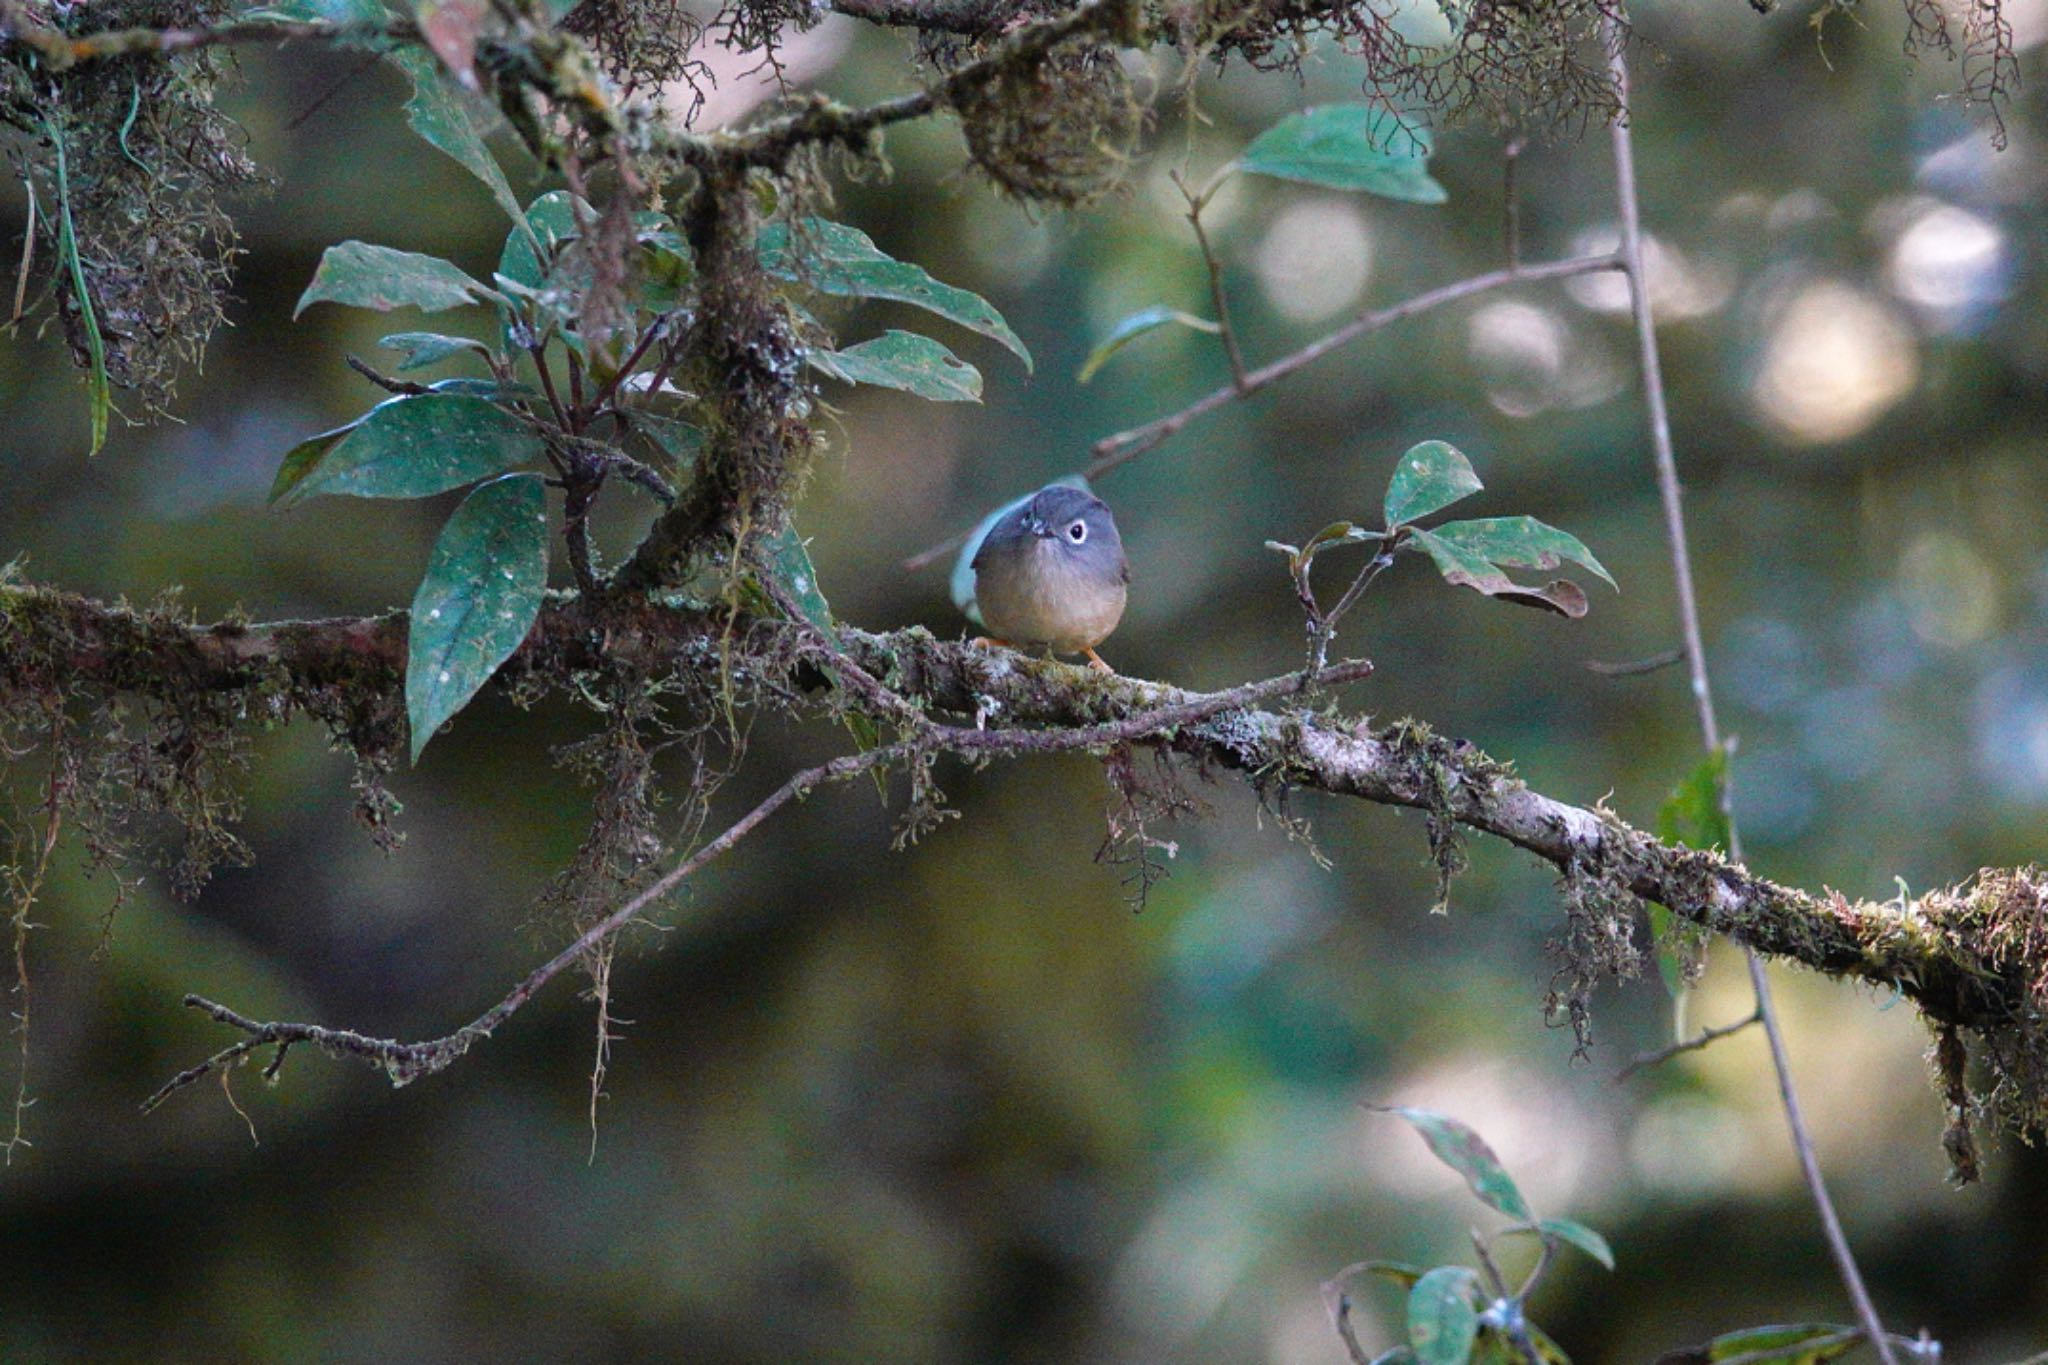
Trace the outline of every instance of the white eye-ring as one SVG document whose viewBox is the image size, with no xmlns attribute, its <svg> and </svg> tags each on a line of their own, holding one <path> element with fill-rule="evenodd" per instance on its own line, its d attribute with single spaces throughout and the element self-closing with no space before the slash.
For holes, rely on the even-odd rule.
<svg viewBox="0 0 2048 1365">
<path fill-rule="evenodd" d="M 1073 543 L 1078 545 L 1084 543 L 1087 538 L 1087 527 L 1084 520 L 1076 520 L 1066 528 L 1066 535 Z"/>
</svg>

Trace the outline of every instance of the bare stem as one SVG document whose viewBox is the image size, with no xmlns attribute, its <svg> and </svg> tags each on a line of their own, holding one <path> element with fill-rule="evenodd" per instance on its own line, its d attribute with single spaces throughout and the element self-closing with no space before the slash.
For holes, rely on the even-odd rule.
<svg viewBox="0 0 2048 1365">
<path fill-rule="evenodd" d="M 1187 216 L 1205 263 L 1219 335 L 1225 349 L 1235 389 L 1243 393 L 1247 380 L 1247 373 L 1241 348 L 1231 323 L 1223 280 L 1222 263 L 1213 248 L 1200 218 L 1210 190 L 1207 186 L 1200 194 L 1190 191 L 1183 177 L 1177 171 L 1172 174 L 1173 182 L 1188 203 Z"/>
<path fill-rule="evenodd" d="M 1638 1071 L 1660 1064 L 1682 1054 L 1703 1049 L 1714 1042 L 1741 1032 L 1751 1026 L 1762 1022 L 1762 1012 L 1757 1010 L 1733 1024 L 1707 1028 L 1694 1037 L 1653 1051 L 1640 1054 L 1615 1076 L 1617 1082 L 1625 1080 Z"/>
<path fill-rule="evenodd" d="M 1709 753 L 1720 751 L 1721 741 L 1705 660 L 1670 423 L 1646 274 L 1632 143 L 1630 82 L 1625 33 L 1619 20 L 1611 15 L 1602 24 L 1620 112 L 1611 125 L 1617 201 L 1623 231 L 1619 257 L 1629 282 L 1657 478 L 1669 546 L 1687 664 L 1703 743 Z M 1744 948 L 1756 1002 L 1756 1013 L 1768 1039 L 1782 1103 L 1809 1193 L 1815 1205 L 1829 1249 L 1863 1332 L 1886 1365 L 1897 1365 L 1890 1345 L 1822 1178 L 1815 1147 L 1800 1106 L 1764 965 L 1753 949 Z M 1730 856 L 1739 862 L 1742 855 L 1731 806 L 1732 781 L 1723 781 L 1721 801 L 1729 832 Z"/>
<path fill-rule="evenodd" d="M 493 1007 L 447 1036 L 409 1043 L 306 1023 L 260 1022 L 197 995 L 186 995 L 183 1003 L 249 1035 L 172 1078 L 143 1102 L 143 1113 L 151 1111 L 175 1093 L 266 1045 L 277 1045 L 280 1053 L 265 1074 L 274 1075 L 286 1046 L 306 1041 L 335 1056 L 354 1056 L 380 1067 L 399 1085 L 445 1069 L 491 1034 L 565 969 L 603 948 L 616 933 L 736 844 L 783 806 L 815 789 L 933 749 L 990 757 L 1071 752 L 1147 738 L 1159 740 L 1186 727 L 1322 682 L 1358 681 L 1373 672 L 1369 660 L 1348 660 L 1314 677 L 1304 670 L 1214 693 L 1191 695 L 1111 721 L 1056 729 L 1013 728 L 988 730 L 923 723 L 913 738 L 836 758 L 793 775 L 735 823 L 529 973 Z M 827 640 L 823 649 L 847 672 L 886 692 L 873 676 Z M 824 636 L 804 623 L 819 641 Z"/>
</svg>

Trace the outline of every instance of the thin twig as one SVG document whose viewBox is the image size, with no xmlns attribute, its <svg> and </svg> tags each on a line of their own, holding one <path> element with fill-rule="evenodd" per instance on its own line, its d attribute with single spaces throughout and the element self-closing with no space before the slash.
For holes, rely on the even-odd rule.
<svg viewBox="0 0 2048 1365">
<path fill-rule="evenodd" d="M 1347 1285 L 1350 1280 L 1371 1267 L 1373 1262 L 1358 1262 L 1346 1267 L 1321 1286 L 1321 1294 L 1335 1330 L 1354 1365 L 1370 1365 L 1370 1356 L 1358 1339 L 1350 1320 L 1351 1303 Z"/>
<path fill-rule="evenodd" d="M 927 725 L 913 738 L 828 761 L 795 774 L 732 825 L 531 972 L 501 1000 L 470 1023 L 440 1038 L 408 1043 L 314 1024 L 252 1020 L 228 1007 L 192 994 L 183 1003 L 249 1035 L 172 1078 L 142 1103 L 147 1114 L 173 1094 L 264 1046 L 309 1042 L 334 1056 L 354 1056 L 379 1066 L 399 1085 L 445 1069 L 506 1021 L 547 984 L 733 846 L 783 806 L 822 785 L 838 782 L 930 749 L 989 756 L 1064 753 L 1146 738 L 1167 739 L 1182 729 L 1287 693 L 1299 693 L 1313 681 L 1335 684 L 1369 677 L 1373 665 L 1367 660 L 1347 660 L 1313 678 L 1304 670 L 1150 709 L 1114 721 L 1068 728 L 979 730 L 956 726 Z M 842 651 L 835 654 L 847 667 L 858 668 Z"/>
<path fill-rule="evenodd" d="M 404 396 L 419 396 L 433 392 L 428 386 L 411 381 L 397 379 L 383 374 L 356 355 L 349 354 L 344 357 L 349 367 L 375 385 L 395 395 Z"/>
<path fill-rule="evenodd" d="M 1171 173 L 1172 181 L 1188 204 L 1187 216 L 1206 266 L 1219 337 L 1224 346 L 1235 389 L 1242 394 L 1245 390 L 1247 372 L 1241 348 L 1231 322 L 1223 279 L 1222 263 L 1213 248 L 1200 217 L 1207 202 L 1207 186 L 1200 195 L 1190 190 L 1179 172 Z"/>
<path fill-rule="evenodd" d="M 1230 386 L 1217 390 L 1171 415 L 1095 442 L 1087 472 L 1090 479 L 1130 461 L 1168 440 L 1195 418 L 1268 387 L 1357 338 L 1444 305 L 1506 286 L 1567 278 L 1598 271 L 1623 268 L 1617 255 L 1602 254 L 1489 272 L 1431 290 L 1385 308 L 1369 311 L 1296 351 L 1246 375 L 1243 387 Z"/>
<path fill-rule="evenodd" d="M 1245 375 L 1242 386 L 1235 383 L 1221 387 L 1166 416 L 1097 441 L 1091 448 L 1091 461 L 1082 472 L 1092 481 L 1166 442 L 1195 419 L 1262 390 L 1359 337 L 1442 306 L 1505 286 L 1567 278 L 1623 267 L 1617 254 L 1602 254 L 1483 273 L 1420 294 L 1385 308 L 1368 311 L 1302 348 Z M 927 566 L 960 547 L 967 537 L 962 531 L 902 561 L 903 571 L 914 571 Z"/>
<path fill-rule="evenodd" d="M 1706 668 L 1668 410 L 1646 273 L 1629 115 L 1631 92 L 1625 33 L 1618 17 L 1611 15 L 1603 20 L 1603 34 L 1621 114 L 1610 125 L 1623 241 L 1619 253 L 1629 283 L 1658 485 L 1669 544 L 1682 632 L 1702 740 L 1709 754 L 1721 751 L 1721 740 Z M 1744 948 L 1759 1015 L 1768 1040 L 1781 1099 L 1809 1194 L 1815 1205 L 1829 1249 L 1862 1329 L 1885 1365 L 1897 1363 L 1823 1180 L 1813 1140 L 1804 1120 L 1764 965 L 1753 948 Z M 1721 802 L 1729 833 L 1730 857 L 1739 862 L 1742 856 L 1731 806 L 1732 782 L 1723 780 Z"/>
<path fill-rule="evenodd" d="M 177 1091 L 264 1045 L 308 1042 L 335 1056 L 356 1056 L 383 1068 L 400 1085 L 444 1069 L 500 1026 L 555 977 L 736 844 L 781 807 L 825 783 L 840 781 L 907 755 L 910 745 L 898 744 L 836 758 L 794 774 L 735 823 L 610 914 L 597 921 L 553 957 L 534 969 L 496 1004 L 468 1024 L 442 1038 L 410 1043 L 305 1023 L 257 1022 L 217 1003 L 189 994 L 183 1003 L 250 1035 L 171 1079 L 143 1102 L 142 1111 L 148 1113 Z"/>
<path fill-rule="evenodd" d="M 1624 1081 L 1640 1070 L 1660 1064 L 1682 1054 L 1703 1049 L 1716 1041 L 1736 1034 L 1763 1021 L 1761 1011 L 1755 1011 L 1733 1024 L 1706 1028 L 1699 1034 L 1689 1039 L 1652 1051 L 1640 1054 L 1614 1076 L 1617 1082 Z"/>
</svg>

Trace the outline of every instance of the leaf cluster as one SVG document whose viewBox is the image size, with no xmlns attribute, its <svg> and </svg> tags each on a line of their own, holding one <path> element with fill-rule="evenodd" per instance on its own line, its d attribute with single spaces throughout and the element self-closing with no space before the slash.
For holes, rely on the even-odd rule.
<svg viewBox="0 0 2048 1365">
<path fill-rule="evenodd" d="M 413 756 L 481 688 L 528 635 L 547 585 L 550 540 L 545 487 L 561 488 L 571 564 L 586 591 L 600 586 L 582 528 L 592 501 L 613 474 L 666 504 L 694 473 L 718 414 L 675 381 L 687 365 L 703 301 L 695 252 L 670 216 L 650 209 L 625 216 L 620 262 L 605 280 L 604 236 L 616 215 L 554 190 L 535 200 L 512 226 L 488 284 L 435 257 L 354 241 L 327 250 L 298 307 L 330 302 L 378 311 L 488 308 L 496 315 L 496 340 L 421 331 L 392 333 L 379 344 L 398 355 L 398 375 L 448 361 L 469 361 L 486 373 L 422 383 L 378 377 L 394 395 L 343 426 L 308 438 L 285 455 L 274 483 L 272 501 L 288 506 L 319 495 L 411 499 L 471 487 L 436 542 L 413 606 L 407 678 Z M 987 301 L 889 256 L 858 230 L 822 218 L 763 225 L 750 247 L 760 272 L 813 296 L 905 302 L 1003 344 L 1029 365 L 1029 350 Z M 832 350 L 822 326 L 791 300 L 815 341 L 801 353 L 809 367 L 830 379 L 895 388 L 939 402 L 978 399 L 981 375 L 934 338 L 902 331 Z M 786 523 L 762 528 L 760 562 L 823 628 L 831 622 L 801 541 Z M 591 301 L 603 287 L 618 301 L 600 312 Z"/>
</svg>

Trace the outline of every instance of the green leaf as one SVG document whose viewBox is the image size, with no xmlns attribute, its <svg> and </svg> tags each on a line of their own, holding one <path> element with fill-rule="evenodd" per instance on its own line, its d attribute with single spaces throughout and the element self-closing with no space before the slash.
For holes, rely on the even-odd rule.
<svg viewBox="0 0 2048 1365">
<path fill-rule="evenodd" d="M 546 585 L 548 537 L 543 480 L 537 474 L 510 474 L 479 486 L 456 508 L 437 540 L 411 610 L 406 687 L 413 762 L 440 726 L 463 706 L 521 644 L 539 613 Z"/>
<path fill-rule="evenodd" d="M 381 312 L 407 306 L 430 312 L 461 306 L 497 294 L 449 262 L 435 257 L 352 240 L 326 249 L 313 280 L 294 308 L 295 318 L 314 302 L 331 301 Z"/>
<path fill-rule="evenodd" d="M 1482 1323 L 1472 1359 L 1472 1365 L 1529 1365 L 1530 1357 L 1523 1347 L 1501 1330 Z M 1533 1323 L 1524 1319 L 1523 1327 L 1541 1365 L 1570 1365 L 1569 1357 L 1556 1342 Z"/>
<path fill-rule="evenodd" d="M 1535 1346 L 1539 1359 L 1546 1365 L 1571 1365 L 1570 1358 L 1558 1343 L 1532 1322 L 1524 1322 L 1531 1344 Z"/>
<path fill-rule="evenodd" d="M 428 332 L 405 332 L 385 336 L 377 343 L 380 347 L 404 353 L 403 358 L 396 368 L 399 373 L 420 369 L 466 352 L 488 356 L 489 350 L 485 344 L 474 339 Z"/>
<path fill-rule="evenodd" d="M 1446 442 L 1432 440 L 1416 444 L 1403 455 L 1387 487 L 1384 503 L 1385 527 L 1389 531 L 1428 515 L 1481 490 L 1482 486 L 1466 456 Z"/>
<path fill-rule="evenodd" d="M 286 453 L 273 483 L 268 500 L 273 505 L 286 498 L 339 442 L 361 425 L 362 418 L 346 425 L 309 437 Z"/>
<path fill-rule="evenodd" d="M 762 267 L 771 273 L 833 296 L 894 300 L 920 307 L 999 342 L 1019 357 L 1030 370 L 1033 363 L 1028 350 L 997 311 L 977 294 L 940 283 L 915 264 L 898 261 L 881 251 L 865 233 L 849 226 L 817 218 L 804 219 L 793 237 L 788 223 L 770 223 L 761 230 L 756 243 Z"/>
<path fill-rule="evenodd" d="M 1813 1365 L 1842 1356 L 1862 1343 L 1863 1337 L 1858 1328 L 1841 1325 L 1808 1323 L 1747 1328 L 1719 1335 L 1702 1347 L 1667 1354 L 1659 1361 L 1681 1362 L 1685 1365 L 1717 1365 L 1721 1362 L 1743 1361 L 1745 1365 Z"/>
<path fill-rule="evenodd" d="M 1467 587 L 1503 601 L 1549 610 L 1573 619 L 1584 616 L 1589 607 L 1583 591 L 1572 581 L 1559 578 L 1539 588 L 1517 584 L 1483 555 L 1432 532 L 1411 528 L 1408 546 L 1428 553 L 1447 582 Z"/>
<path fill-rule="evenodd" d="M 432 382 L 428 387 L 435 393 L 474 396 L 500 404 L 514 399 L 537 397 L 536 391 L 528 385 L 517 383 L 502 383 L 496 379 L 477 377 L 453 377 Z"/>
<path fill-rule="evenodd" d="M 1575 536 L 1526 515 L 1467 520 L 1443 524 L 1433 529 L 1436 535 L 1499 565 L 1542 570 L 1553 570 L 1567 560 L 1581 565 L 1615 588 L 1614 579 Z"/>
<path fill-rule="evenodd" d="M 1466 1266 L 1440 1266 L 1423 1274 L 1410 1291 L 1407 1304 L 1407 1327 L 1409 1342 L 1420 1365 L 1466 1365 L 1478 1335 L 1478 1321 L 1475 1303 L 1478 1287 L 1477 1273 Z"/>
<path fill-rule="evenodd" d="M 577 235 L 576 211 L 572 194 L 566 190 L 553 190 L 536 198 L 527 208 L 523 217 L 526 231 L 517 227 L 507 236 L 498 265 L 498 274 L 530 289 L 540 289 L 546 282 L 548 268 L 562 245 Z"/>
<path fill-rule="evenodd" d="M 1731 841 L 1724 799 L 1728 765 L 1726 748 L 1718 748 L 1699 763 L 1660 806 L 1656 825 L 1661 840 L 1701 849 L 1727 850 Z M 1686 1011 L 1692 980 L 1696 980 L 1709 940 L 1704 928 L 1675 916 L 1664 906 L 1651 902 L 1648 915 L 1660 976 L 1673 1003 L 1674 1040 L 1683 1041 L 1687 1034 Z"/>
<path fill-rule="evenodd" d="M 307 446 L 338 434 L 330 432 L 301 445 L 288 455 L 272 497 L 292 503 L 317 495 L 408 498 L 429 496 L 525 464 L 541 455 L 544 443 L 526 424 L 484 398 L 457 392 L 397 397 L 376 406 L 358 422 L 340 430 L 340 439 L 322 451 L 304 455 Z"/>
<path fill-rule="evenodd" d="M 1361 1264 L 1358 1268 L 1359 1272 L 1380 1276 L 1406 1288 L 1411 1288 L 1426 1273 L 1425 1268 L 1409 1263 L 1386 1260 L 1373 1260 Z"/>
<path fill-rule="evenodd" d="M 69 276 L 73 301 L 84 337 L 88 355 L 87 382 L 91 438 L 88 454 L 95 457 L 104 445 L 113 405 L 105 345 L 77 241 L 63 127 L 59 120 L 47 117 L 42 122 L 54 150 L 58 209 L 58 264 Z"/>
<path fill-rule="evenodd" d="M 1432 1111 L 1406 1106 L 1370 1106 L 1404 1119 L 1424 1138 L 1435 1156 L 1463 1176 L 1475 1195 L 1488 1205 L 1523 1223 L 1535 1222 L 1534 1216 L 1516 1185 L 1501 1165 L 1495 1153 L 1478 1133 L 1458 1120 Z"/>
<path fill-rule="evenodd" d="M 1612 1250 L 1602 1235 L 1573 1219 L 1552 1218 L 1507 1229 L 1508 1234 L 1534 1235 L 1567 1243 L 1582 1251 L 1611 1272 L 1615 1265 Z"/>
<path fill-rule="evenodd" d="M 667 456 L 678 465 L 693 461 L 704 444 L 705 434 L 699 427 L 677 419 L 636 409 L 630 411 L 630 420 L 634 428 L 643 432 Z"/>
<path fill-rule="evenodd" d="M 844 382 L 895 388 L 937 402 L 979 402 L 983 385 L 979 370 L 959 359 L 939 342 L 920 334 L 891 330 L 882 337 L 838 351 L 811 351 L 808 363 L 824 374 Z"/>
<path fill-rule="evenodd" d="M 440 65 L 419 49 L 403 49 L 392 54 L 392 60 L 409 75 L 415 91 L 404 107 L 410 126 L 419 137 L 456 161 L 485 184 L 496 201 L 515 222 L 522 217 L 519 203 L 499 163 L 489 150 L 470 105 Z"/>
<path fill-rule="evenodd" d="M 380 0 L 282 0 L 276 3 L 242 11 L 237 18 L 247 21 L 325 22 L 346 25 L 366 25 L 380 23 L 392 17 Z"/>
<path fill-rule="evenodd" d="M 1394 113 L 1361 102 L 1314 107 L 1284 120 L 1255 139 L 1235 163 L 1242 171 L 1347 191 L 1361 191 L 1400 201 L 1425 204 L 1443 203 L 1448 197 L 1443 187 L 1429 175 L 1427 167 L 1434 145 L 1427 128 L 1405 126 Z"/>
<path fill-rule="evenodd" d="M 763 545 L 763 560 L 766 566 L 783 584 L 807 621 L 829 637 L 833 636 L 834 624 L 828 604 L 818 586 L 816 573 L 803 540 L 786 521 L 781 529 Z"/>
<path fill-rule="evenodd" d="M 1090 352 L 1076 376 L 1078 384 L 1087 384 L 1108 360 L 1131 341 L 1163 327 L 1176 324 L 1214 335 L 1222 331 L 1218 323 L 1180 310 L 1159 306 L 1146 309 L 1123 318 L 1111 330 Z"/>
<path fill-rule="evenodd" d="M 1656 826 L 1661 840 L 1698 849 L 1724 851 L 1729 847 L 1730 837 L 1724 798 L 1728 764 L 1725 748 L 1718 748 L 1697 765 L 1674 789 L 1660 807 Z"/>
</svg>

